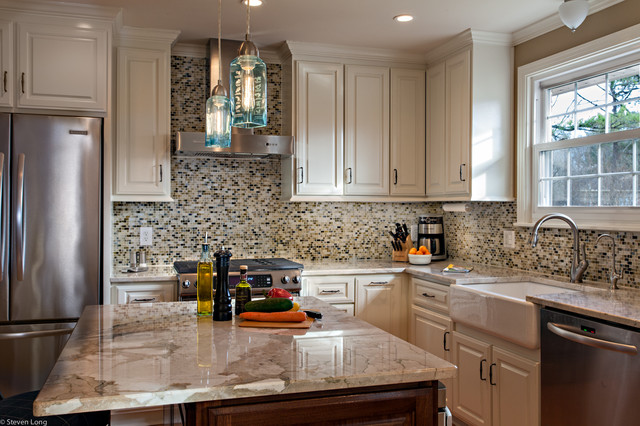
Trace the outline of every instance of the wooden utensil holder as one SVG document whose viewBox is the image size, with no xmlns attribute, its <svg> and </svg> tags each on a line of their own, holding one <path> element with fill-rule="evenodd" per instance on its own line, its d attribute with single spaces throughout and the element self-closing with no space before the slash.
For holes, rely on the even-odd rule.
<svg viewBox="0 0 640 426">
<path fill-rule="evenodd" d="M 413 248 L 413 244 L 410 236 L 407 236 L 405 241 L 401 245 L 403 250 L 393 250 L 392 255 L 392 261 L 408 262 L 408 254 L 411 248 Z"/>
</svg>

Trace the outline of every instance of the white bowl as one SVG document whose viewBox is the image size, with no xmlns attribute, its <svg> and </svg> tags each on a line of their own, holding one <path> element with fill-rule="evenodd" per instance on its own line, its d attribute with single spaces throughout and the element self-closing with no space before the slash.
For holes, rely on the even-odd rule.
<svg viewBox="0 0 640 426">
<path fill-rule="evenodd" d="M 425 255 L 412 254 L 408 254 L 409 262 L 409 263 L 413 264 L 417 264 L 424 265 L 429 264 L 431 261 L 432 256 L 431 254 Z"/>
</svg>

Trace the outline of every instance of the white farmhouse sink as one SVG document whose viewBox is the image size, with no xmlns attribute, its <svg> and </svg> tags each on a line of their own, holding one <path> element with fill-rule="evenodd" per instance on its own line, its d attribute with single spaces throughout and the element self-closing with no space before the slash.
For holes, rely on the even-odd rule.
<svg viewBox="0 0 640 426">
<path fill-rule="evenodd" d="M 570 292 L 575 290 L 546 284 L 524 281 L 522 282 L 513 282 L 455 285 L 450 285 L 450 316 L 455 321 L 478 329 L 531 349 L 539 348 L 539 308 L 532 303 L 526 301 L 526 296 Z"/>
</svg>

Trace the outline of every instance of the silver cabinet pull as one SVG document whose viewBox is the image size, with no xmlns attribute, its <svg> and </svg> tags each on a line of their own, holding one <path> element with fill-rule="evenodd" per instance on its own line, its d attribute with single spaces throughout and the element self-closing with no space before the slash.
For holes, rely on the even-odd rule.
<svg viewBox="0 0 640 426">
<path fill-rule="evenodd" d="M 377 282 L 371 282 L 367 285 L 370 286 L 385 286 L 389 284 L 389 282 L 387 281 L 381 281 Z"/>
<path fill-rule="evenodd" d="M 159 166 L 160 182 L 163 182 L 163 166 L 161 165 Z"/>
<path fill-rule="evenodd" d="M 6 231 L 4 213 L 4 205 L 6 201 L 4 194 L 4 160 L 5 158 L 4 153 L 0 153 L 0 241 L 0 283 L 4 278 L 5 253 L 6 247 Z"/>
<path fill-rule="evenodd" d="M 6 71 L 4 71 L 3 76 L 3 87 L 4 93 L 7 93 L 7 80 L 8 72 Z"/>
<path fill-rule="evenodd" d="M 489 382 L 492 386 L 496 386 L 496 382 L 493 381 L 493 368 L 496 367 L 496 363 L 492 363 L 490 366 L 489 375 Z"/>
<path fill-rule="evenodd" d="M 422 293 L 422 296 L 428 298 L 433 298 L 437 297 L 435 295 L 431 295 L 425 292 L 426 293 Z"/>
<path fill-rule="evenodd" d="M 131 303 L 139 303 L 154 302 L 156 301 L 156 297 L 152 297 L 154 298 L 145 298 L 139 299 L 137 298 L 132 300 Z"/>
<path fill-rule="evenodd" d="M 462 171 L 463 167 L 466 167 L 466 164 L 464 163 L 460 165 L 459 171 L 460 181 L 465 182 L 466 180 L 467 179 L 463 178 L 463 174 Z"/>
<path fill-rule="evenodd" d="M 330 294 L 342 294 L 342 291 L 340 290 L 321 290 L 319 294 L 321 295 Z"/>
<path fill-rule="evenodd" d="M 25 170 L 25 154 L 21 153 L 18 157 L 18 173 L 17 177 L 18 181 L 18 190 L 16 206 L 16 250 L 17 280 L 19 281 L 23 281 L 24 277 L 26 234 L 25 211 L 25 181 L 24 176 Z"/>
<path fill-rule="evenodd" d="M 398 181 L 398 170 L 396 169 L 394 169 L 394 185 L 397 185 Z"/>
<path fill-rule="evenodd" d="M 24 89 L 25 81 L 25 72 L 21 73 L 21 91 L 23 95 L 25 92 L 25 87 Z"/>
<path fill-rule="evenodd" d="M 348 173 L 349 179 L 347 183 L 348 184 L 352 184 L 352 168 L 349 168 L 347 169 Z"/>
<path fill-rule="evenodd" d="M 447 335 L 451 334 L 449 333 L 451 332 L 447 331 L 443 334 L 443 347 L 444 351 L 450 351 L 450 349 L 447 345 Z"/>
<path fill-rule="evenodd" d="M 574 342 L 597 348 L 633 355 L 637 355 L 638 351 L 636 346 L 605 340 L 579 334 L 572 331 L 570 327 L 554 323 L 547 323 L 548 330 L 561 337 Z"/>
<path fill-rule="evenodd" d="M 487 361 L 486 359 L 482 359 L 480 363 L 480 368 L 479 372 L 480 374 L 480 378 L 482 381 L 486 381 L 487 379 L 485 375 L 484 377 L 484 363 L 488 362 Z"/>
<path fill-rule="evenodd" d="M 46 337 L 63 335 L 72 334 L 73 328 L 66 328 L 62 329 L 48 330 L 44 330 L 21 332 L 14 332 L 0 333 L 0 340 L 10 340 L 20 338 L 27 338 Z"/>
<path fill-rule="evenodd" d="M 298 172 L 298 174 L 299 178 L 297 183 L 300 184 L 302 184 L 304 181 L 304 168 L 302 167 L 298 167 L 299 174 Z"/>
</svg>

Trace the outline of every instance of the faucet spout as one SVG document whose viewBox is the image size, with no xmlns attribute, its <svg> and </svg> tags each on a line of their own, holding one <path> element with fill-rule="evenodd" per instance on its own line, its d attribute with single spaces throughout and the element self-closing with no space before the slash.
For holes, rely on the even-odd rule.
<svg viewBox="0 0 640 426">
<path fill-rule="evenodd" d="M 588 260 L 586 258 L 586 252 L 584 244 L 580 248 L 579 235 L 579 231 L 577 226 L 573 220 L 567 215 L 559 213 L 550 213 L 540 218 L 534 225 L 529 241 L 532 247 L 536 247 L 538 239 L 538 234 L 540 226 L 545 222 L 552 219 L 558 219 L 567 223 L 572 231 L 573 237 L 573 248 L 570 278 L 570 282 L 575 283 L 581 283 L 583 275 L 589 264 Z M 582 252 L 582 260 L 581 257 L 581 250 Z"/>
<path fill-rule="evenodd" d="M 615 258 L 616 252 L 615 239 L 611 235 L 607 234 L 601 234 L 596 240 L 595 246 L 597 246 L 600 240 L 604 238 L 608 238 L 611 239 L 612 245 L 612 260 L 611 269 L 609 275 L 610 285 L 609 290 L 616 290 L 620 288 L 617 286 L 617 282 L 622 276 L 622 269 L 619 273 L 616 269 L 616 265 Z"/>
</svg>

